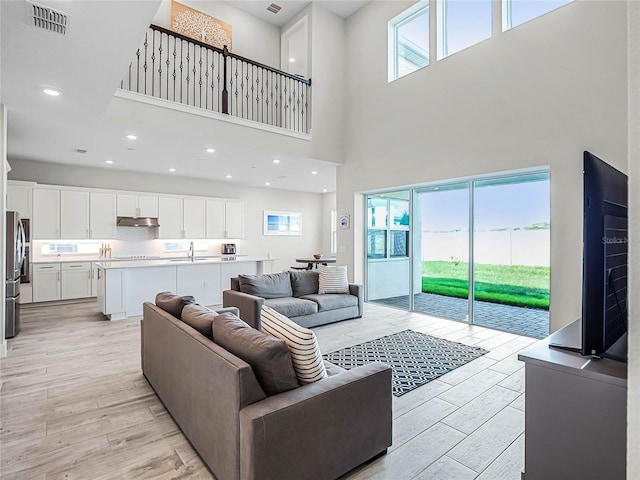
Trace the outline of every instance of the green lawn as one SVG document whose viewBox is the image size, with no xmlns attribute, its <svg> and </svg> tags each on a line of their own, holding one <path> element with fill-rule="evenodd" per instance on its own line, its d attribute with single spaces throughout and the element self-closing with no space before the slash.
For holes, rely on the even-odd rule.
<svg viewBox="0 0 640 480">
<path fill-rule="evenodd" d="M 474 272 L 475 278 L 475 299 L 484 301 L 532 308 L 549 309 L 549 267 L 514 266 L 504 265 L 476 264 Z M 468 263 L 461 262 L 425 261 L 422 266 L 422 291 L 426 293 L 432 293 L 462 298 L 468 298 Z"/>
</svg>

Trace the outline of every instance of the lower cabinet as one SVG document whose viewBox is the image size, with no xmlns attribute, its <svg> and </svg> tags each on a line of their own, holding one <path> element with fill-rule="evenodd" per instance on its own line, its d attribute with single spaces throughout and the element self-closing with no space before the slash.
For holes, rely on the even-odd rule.
<svg viewBox="0 0 640 480">
<path fill-rule="evenodd" d="M 54 263 L 50 264 L 33 264 L 33 277 L 32 281 L 33 287 L 33 301 L 38 302 L 61 300 L 61 292 L 60 263 Z"/>
<path fill-rule="evenodd" d="M 69 263 L 59 263 L 37 264 L 33 264 L 33 302 L 55 301 L 56 300 L 67 299 L 86 298 L 95 296 L 92 290 L 92 277 L 91 262 L 71 262 Z"/>
<path fill-rule="evenodd" d="M 77 263 L 65 263 L 61 264 L 61 299 L 87 298 L 92 296 L 91 287 L 91 262 L 79 262 Z"/>
<path fill-rule="evenodd" d="M 180 295 L 193 295 L 198 303 L 205 306 L 218 305 L 222 303 L 221 274 L 221 264 L 209 264 L 207 265 L 181 265 L 177 267 L 176 280 L 177 278 L 176 293 Z"/>
</svg>

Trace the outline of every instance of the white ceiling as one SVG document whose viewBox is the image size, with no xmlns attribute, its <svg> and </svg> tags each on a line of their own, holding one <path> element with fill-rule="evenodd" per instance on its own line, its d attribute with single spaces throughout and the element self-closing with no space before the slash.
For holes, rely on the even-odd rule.
<svg viewBox="0 0 640 480">
<path fill-rule="evenodd" d="M 213 131 L 201 136 L 149 127 L 145 119 L 131 116 L 123 120 L 108 114 L 117 100 L 114 95 L 134 51 L 160 5 L 160 0 L 40 0 L 36 2 L 70 14 L 69 35 L 63 36 L 28 26 L 25 0 L 4 1 L 0 2 L 1 52 L 0 99 L 8 108 L 8 158 L 33 160 L 56 163 L 201 178 L 262 187 L 268 182 L 275 188 L 305 191 L 334 191 L 336 164 L 303 157 L 284 157 L 275 152 L 228 144 Z M 349 16 L 366 1 L 325 1 L 325 7 Z M 264 7 L 265 19 L 271 14 L 265 7 L 272 2 L 232 0 L 224 0 L 251 13 Z M 278 1 L 283 7 L 280 13 L 292 16 L 310 2 Z M 41 93 L 48 86 L 63 91 L 60 97 L 48 97 Z M 124 137 L 133 130 L 140 139 L 133 142 Z M 212 145 L 217 151 L 210 155 L 203 150 Z M 271 161 L 277 156 L 283 161 L 277 166 Z M 86 153 L 77 153 L 75 149 L 85 149 Z M 176 168 L 175 173 L 169 173 L 168 168 Z"/>
<path fill-rule="evenodd" d="M 224 0 L 225 2 L 254 16 L 272 24 L 281 27 L 290 21 L 294 16 L 311 2 L 299 0 L 277 0 L 269 1 L 247 0 Z M 370 0 L 315 0 L 325 8 L 344 18 L 348 18 Z M 271 3 L 281 6 L 281 9 L 276 15 L 266 9 Z"/>
</svg>

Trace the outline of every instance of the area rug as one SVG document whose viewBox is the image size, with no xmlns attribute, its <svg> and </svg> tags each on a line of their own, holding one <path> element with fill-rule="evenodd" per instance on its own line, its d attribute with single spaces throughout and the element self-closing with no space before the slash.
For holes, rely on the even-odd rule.
<svg viewBox="0 0 640 480">
<path fill-rule="evenodd" d="M 443 375 L 489 352 L 479 347 L 470 346 L 410 330 L 406 330 L 401 332 L 373 340 L 324 355 L 325 359 L 332 363 L 348 369 L 374 362 L 382 362 L 392 367 L 392 394 L 398 397 Z"/>
</svg>

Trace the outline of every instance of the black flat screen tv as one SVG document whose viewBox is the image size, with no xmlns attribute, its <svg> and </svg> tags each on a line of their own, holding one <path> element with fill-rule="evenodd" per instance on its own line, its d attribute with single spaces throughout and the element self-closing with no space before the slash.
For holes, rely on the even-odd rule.
<svg viewBox="0 0 640 480">
<path fill-rule="evenodd" d="M 622 361 L 627 360 L 627 307 L 628 225 L 628 180 L 626 175 L 585 150 L 584 154 L 583 255 L 582 329 L 581 354 L 611 358 Z"/>
</svg>

